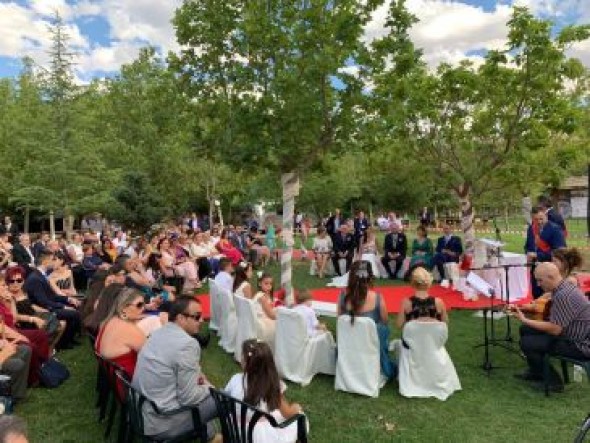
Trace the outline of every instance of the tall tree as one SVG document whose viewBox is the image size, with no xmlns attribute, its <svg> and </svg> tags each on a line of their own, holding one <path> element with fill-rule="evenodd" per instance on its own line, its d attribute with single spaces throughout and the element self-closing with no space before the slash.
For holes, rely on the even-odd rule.
<svg viewBox="0 0 590 443">
<path fill-rule="evenodd" d="M 472 199 L 505 184 L 510 174 L 527 173 L 546 173 L 535 168 L 522 169 L 517 166 L 535 161 L 531 153 L 539 152 L 573 132 L 577 124 L 578 102 L 571 86 L 583 78 L 584 70 L 580 62 L 567 57 L 566 50 L 570 44 L 588 38 L 589 26 L 573 26 L 564 28 L 554 37 L 551 22 L 536 18 L 525 8 L 515 7 L 509 23 L 508 43 L 505 50 L 488 51 L 481 67 L 476 67 L 466 60 L 457 66 L 442 64 L 435 73 L 430 73 L 423 67 L 418 67 L 408 79 L 403 109 L 397 108 L 395 114 L 387 113 L 383 115 L 389 126 L 406 140 L 415 153 L 431 165 L 438 177 L 438 185 L 453 191 L 461 202 L 463 228 L 467 251 L 472 249 L 474 238 Z M 389 76 L 376 77 L 376 93 L 386 98 L 390 95 Z"/>
<path fill-rule="evenodd" d="M 336 2 L 330 0 L 286 2 L 277 0 L 257 1 L 233 0 L 220 3 L 212 0 L 193 0 L 184 2 L 174 19 L 178 42 L 184 47 L 178 56 L 171 57 L 171 61 L 186 82 L 190 94 L 198 99 L 201 105 L 209 105 L 221 120 L 226 136 L 224 145 L 218 148 L 237 166 L 263 168 L 280 179 L 283 192 L 283 231 L 286 248 L 283 252 L 281 281 L 287 292 L 291 294 L 291 261 L 293 241 L 292 233 L 295 198 L 298 194 L 300 173 L 314 167 L 323 156 L 345 146 L 354 131 L 350 124 L 352 115 L 362 102 L 363 83 L 343 68 L 357 61 L 364 50 L 362 39 L 364 26 L 382 1 L 359 2 L 354 0 L 343 0 Z"/>
</svg>

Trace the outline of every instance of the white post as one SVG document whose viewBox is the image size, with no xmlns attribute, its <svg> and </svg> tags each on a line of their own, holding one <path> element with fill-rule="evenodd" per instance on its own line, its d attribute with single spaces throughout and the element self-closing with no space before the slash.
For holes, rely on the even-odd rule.
<svg viewBox="0 0 590 443">
<path fill-rule="evenodd" d="M 50 232 L 50 236 L 52 240 L 55 240 L 55 226 L 54 211 L 52 210 L 50 210 L 49 216 Z"/>
<path fill-rule="evenodd" d="M 281 258 L 281 287 L 285 290 L 287 303 L 290 306 L 294 301 L 292 283 L 292 255 L 294 243 L 293 226 L 295 202 L 295 198 L 299 193 L 299 178 L 297 172 L 291 172 L 282 174 L 281 178 L 283 193 L 283 226 L 282 233 L 284 246 Z"/>
</svg>

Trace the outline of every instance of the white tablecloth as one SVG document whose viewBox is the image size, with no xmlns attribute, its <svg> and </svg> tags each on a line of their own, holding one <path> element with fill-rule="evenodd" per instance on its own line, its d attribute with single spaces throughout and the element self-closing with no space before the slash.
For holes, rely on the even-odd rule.
<svg viewBox="0 0 590 443">
<path fill-rule="evenodd" d="M 509 295 L 509 302 L 517 301 L 528 296 L 529 290 L 529 272 L 526 266 L 527 261 L 526 255 L 507 252 L 503 252 L 501 259 L 495 258 L 491 258 L 490 265 L 493 267 L 505 265 L 511 265 L 515 267 L 508 267 L 508 294 L 506 290 L 506 268 L 487 269 L 475 271 L 494 288 L 497 294 L 502 294 L 502 299 L 506 300 Z"/>
</svg>

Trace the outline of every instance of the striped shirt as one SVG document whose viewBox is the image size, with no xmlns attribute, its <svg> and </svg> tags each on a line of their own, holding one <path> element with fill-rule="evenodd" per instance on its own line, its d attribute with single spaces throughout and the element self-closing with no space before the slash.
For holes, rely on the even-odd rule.
<svg viewBox="0 0 590 443">
<path fill-rule="evenodd" d="M 567 280 L 563 280 L 553 292 L 550 317 L 549 321 L 562 327 L 562 336 L 571 340 L 574 344 L 585 356 L 590 357 L 590 303 L 577 286 Z"/>
</svg>

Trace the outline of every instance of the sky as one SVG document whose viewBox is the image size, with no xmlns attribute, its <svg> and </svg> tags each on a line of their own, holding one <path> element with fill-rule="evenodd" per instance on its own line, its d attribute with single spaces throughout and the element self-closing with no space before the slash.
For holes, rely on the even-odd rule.
<svg viewBox="0 0 590 443">
<path fill-rule="evenodd" d="M 71 44 L 76 54 L 75 74 L 78 82 L 86 83 L 93 79 L 112 75 L 118 71 L 121 65 L 133 61 L 141 48 L 147 45 L 155 46 L 164 54 L 178 49 L 171 21 L 175 10 L 183 0 L 0 0 L 0 77 L 15 76 L 20 72 L 22 56 L 31 56 L 40 67 L 47 66 L 50 37 L 47 27 L 55 10 L 59 11 L 65 21 Z M 507 24 L 513 3 L 529 7 L 535 15 L 554 20 L 557 29 L 565 25 L 590 23 L 590 0 L 407 0 L 407 8 L 421 20 L 412 28 L 411 35 L 415 44 L 423 49 L 425 59 L 433 68 L 441 62 L 457 63 L 464 58 L 470 58 L 477 62 L 488 49 L 502 48 L 506 41 Z M 382 34 L 387 5 L 376 11 L 365 31 L 366 42 Z M 590 40 L 571 47 L 569 54 L 580 59 L 590 68 Z"/>
</svg>

